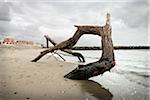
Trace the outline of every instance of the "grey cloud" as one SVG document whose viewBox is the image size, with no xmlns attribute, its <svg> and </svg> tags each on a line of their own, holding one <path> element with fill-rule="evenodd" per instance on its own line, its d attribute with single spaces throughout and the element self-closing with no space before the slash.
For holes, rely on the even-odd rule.
<svg viewBox="0 0 150 100">
<path fill-rule="evenodd" d="M 6 30 L 8 22 L 6 21 L 0 21 L 0 34 L 4 33 L 5 31 L 6 33 Z"/>
<path fill-rule="evenodd" d="M 10 21 L 9 8 L 8 4 L 6 3 L 0 2 L 0 21 Z"/>
<path fill-rule="evenodd" d="M 122 18 L 122 19 L 125 23 L 126 25 L 127 23 L 128 27 L 135 28 L 143 27 L 147 27 L 148 25 L 147 20 L 148 22 L 148 3 L 146 1 L 148 0 L 143 1 L 143 2 L 139 0 L 137 1 L 138 0 L 133 0 L 135 1 L 131 3 L 127 3 L 124 5 L 122 5 L 122 9 L 117 9 L 116 12 L 117 13 L 119 14 L 115 14 L 116 19 L 118 19 Z"/>
<path fill-rule="evenodd" d="M 44 42 L 43 34 L 46 33 L 50 35 L 55 40 L 59 42 L 64 40 L 72 36 L 76 29 L 72 26 L 75 24 L 88 24 L 92 25 L 95 24 L 100 25 L 104 25 L 105 23 L 105 15 L 108 11 L 112 14 L 112 18 L 113 36 L 115 44 L 120 45 L 127 45 L 131 43 L 136 45 L 141 44 L 145 44 L 147 40 L 141 39 L 140 37 L 146 38 L 147 34 L 146 30 L 148 13 L 147 14 L 148 9 L 147 11 L 148 6 L 146 2 L 142 2 L 141 0 L 124 0 L 127 2 L 123 2 L 119 0 L 115 0 L 118 2 L 115 2 L 112 0 L 105 1 L 99 2 L 101 0 L 94 0 L 94 2 L 74 2 L 74 0 L 72 0 L 68 2 L 57 2 L 59 1 L 54 2 L 45 0 L 44 1 L 38 0 L 34 0 L 30 1 L 26 0 L 20 0 L 20 2 L 17 0 L 14 2 L 9 3 L 9 5 L 5 6 L 8 10 L 4 12 L 7 12 L 9 17 L 7 18 L 12 19 L 7 23 L 5 23 L 5 26 L 0 25 L 0 32 L 5 32 L 6 34 L 15 36 L 16 38 L 25 39 L 31 39 L 35 41 Z M 99 38 L 90 36 L 84 36 L 85 39 L 81 38 L 81 39 L 78 44 L 78 45 L 99 45 Z M 92 41 L 94 37 L 97 42 L 97 44 L 95 44 L 95 41 L 93 42 L 88 43 L 88 41 Z M 121 23 L 122 24 L 126 25 L 121 27 Z M 6 18 L 8 17 L 3 17 Z M 142 33 L 144 34 L 139 34 Z"/>
</svg>

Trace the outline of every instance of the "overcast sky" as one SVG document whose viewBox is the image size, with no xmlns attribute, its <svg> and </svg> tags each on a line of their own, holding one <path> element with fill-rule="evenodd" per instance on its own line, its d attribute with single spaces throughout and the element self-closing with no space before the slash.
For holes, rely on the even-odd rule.
<svg viewBox="0 0 150 100">
<path fill-rule="evenodd" d="M 8 36 L 13 37 L 17 39 L 26 39 L 35 41 L 41 43 L 45 43 L 44 34 L 47 34 L 57 42 L 60 42 L 69 38 L 75 33 L 76 29 L 73 25 L 98 25 L 103 26 L 105 23 L 105 16 L 108 11 L 111 15 L 112 34 L 114 45 L 148 45 L 148 27 L 149 1 L 147 0 L 90 0 L 81 0 L 77 2 L 74 0 L 60 0 L 61 2 L 57 0 L 53 1 L 49 0 L 0 0 L 0 39 Z M 77 44 L 79 46 L 97 46 L 101 44 L 99 36 L 88 35 L 84 35 Z"/>
</svg>

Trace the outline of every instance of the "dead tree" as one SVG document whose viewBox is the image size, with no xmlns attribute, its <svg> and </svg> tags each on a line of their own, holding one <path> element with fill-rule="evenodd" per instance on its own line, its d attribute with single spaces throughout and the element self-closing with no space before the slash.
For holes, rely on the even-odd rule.
<svg viewBox="0 0 150 100">
<path fill-rule="evenodd" d="M 108 71 L 113 67 L 115 66 L 115 62 L 114 53 L 113 44 L 111 36 L 110 16 L 110 14 L 107 14 L 106 19 L 106 25 L 102 26 L 76 26 L 77 28 L 77 30 L 73 36 L 67 40 L 60 43 L 56 45 L 52 48 L 46 50 L 42 52 L 41 53 L 40 55 L 33 60 L 31 60 L 35 62 L 37 61 L 46 54 L 50 52 L 54 52 L 55 50 L 62 49 L 71 49 L 77 42 L 81 36 L 85 34 L 89 34 L 101 36 L 102 50 L 102 54 L 101 59 L 95 62 L 84 65 L 80 65 L 75 69 L 71 72 L 64 76 L 64 77 L 72 79 L 88 79 L 88 78 L 102 74 L 106 71 Z"/>
<path fill-rule="evenodd" d="M 52 48 L 50 48 L 46 50 L 44 50 L 44 51 L 39 54 L 41 55 L 38 55 L 34 60 L 33 58 L 32 62 L 36 62 L 37 61 L 41 58 L 48 53 L 53 52 L 56 50 L 61 49 L 59 50 L 63 49 L 61 50 L 66 49 L 71 49 L 77 42 L 81 36 L 85 34 L 89 34 L 101 36 L 102 33 L 103 35 L 103 27 L 99 26 L 79 26 L 75 25 L 76 28 L 77 26 L 77 30 L 73 36 L 74 37 L 72 37 L 67 40 L 60 43 L 56 45 Z"/>
<path fill-rule="evenodd" d="M 111 31 L 110 20 L 110 16 L 108 13 L 107 16 L 106 25 L 101 28 L 103 29 L 99 32 L 103 32 L 101 34 L 102 39 L 101 37 L 102 49 L 102 55 L 100 59 L 101 60 L 99 60 L 95 62 L 84 65 L 80 65 L 75 69 L 71 72 L 64 76 L 64 77 L 72 79 L 88 79 L 88 78 L 102 74 L 107 71 L 108 71 L 113 67 L 115 66 L 115 62 L 114 53 L 113 44 L 111 36 Z"/>
<path fill-rule="evenodd" d="M 73 52 L 69 49 L 59 49 L 62 51 L 72 55 L 78 57 L 79 61 L 81 62 L 85 62 L 85 60 L 82 54 L 77 52 Z M 44 35 L 44 37 L 47 39 L 45 40 L 51 42 L 55 47 L 57 44 L 58 43 L 54 42 L 55 41 L 51 39 L 48 35 Z M 61 57 L 63 60 L 65 59 Z M 48 43 L 47 44 L 48 46 Z M 59 54 L 59 56 L 60 56 L 60 55 Z"/>
</svg>

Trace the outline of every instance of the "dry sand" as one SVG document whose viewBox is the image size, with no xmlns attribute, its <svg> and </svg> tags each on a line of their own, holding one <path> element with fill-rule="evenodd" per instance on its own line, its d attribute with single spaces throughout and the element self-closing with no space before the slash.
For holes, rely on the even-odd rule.
<svg viewBox="0 0 150 100">
<path fill-rule="evenodd" d="M 29 48 L 31 49 L 16 47 L 2 47 L 1 45 L 0 50 L 0 100 L 111 100 L 112 98 L 112 94 L 107 90 L 101 87 L 101 85 L 95 82 L 91 81 L 82 81 L 65 79 L 63 76 L 69 72 L 77 66 L 76 64 L 67 63 L 62 61 L 58 61 L 52 57 L 48 59 L 47 58 L 48 56 L 43 57 L 40 61 L 36 62 L 30 62 L 33 58 L 37 56 L 41 50 L 42 49 Z"/>
</svg>

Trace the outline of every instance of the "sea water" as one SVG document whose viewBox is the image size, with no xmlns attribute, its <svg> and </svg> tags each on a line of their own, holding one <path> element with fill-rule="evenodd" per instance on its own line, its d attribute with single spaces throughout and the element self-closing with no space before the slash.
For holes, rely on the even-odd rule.
<svg viewBox="0 0 150 100">
<path fill-rule="evenodd" d="M 106 72 L 102 75 L 100 75 L 89 79 L 95 81 L 102 85 L 102 86 L 110 91 L 113 95 L 113 100 L 149 100 L 150 82 L 149 83 L 150 77 L 150 67 L 149 50 L 115 50 L 115 54 L 116 66 L 113 68 L 112 68 L 110 72 Z M 101 57 L 102 50 L 77 50 L 74 52 L 79 52 L 85 57 L 86 63 L 79 63 L 78 58 L 64 53 L 59 51 L 58 51 L 60 55 L 62 55 L 68 63 L 69 62 L 79 64 L 84 64 L 96 61 Z"/>
</svg>

